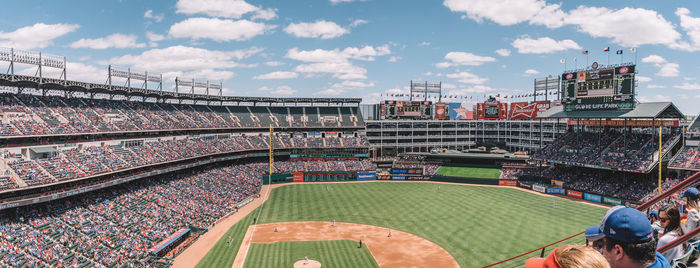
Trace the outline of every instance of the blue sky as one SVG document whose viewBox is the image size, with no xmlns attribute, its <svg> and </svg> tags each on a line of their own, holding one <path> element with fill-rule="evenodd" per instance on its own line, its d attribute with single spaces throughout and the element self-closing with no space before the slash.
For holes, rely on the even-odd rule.
<svg viewBox="0 0 700 268">
<path fill-rule="evenodd" d="M 561 74 L 564 68 L 561 59 L 566 59 L 568 68 L 585 65 L 586 59 L 581 50 L 589 50 L 589 62 L 608 63 L 603 48 L 611 47 L 611 63 L 620 63 L 616 50 L 623 49 L 626 63 L 635 60 L 630 48 L 637 48 L 638 78 L 638 99 L 642 101 L 673 101 L 684 113 L 697 115 L 700 111 L 699 57 L 700 41 L 700 3 L 692 1 L 617 1 L 461 0 L 427 1 L 383 0 L 297 0 L 293 1 L 193 0 L 163 1 L 29 1 L 6 1 L 0 11 L 0 47 L 11 47 L 68 57 L 68 79 L 105 82 L 107 65 L 111 64 L 165 75 L 165 90 L 172 90 L 174 78 L 222 81 L 226 95 L 266 96 L 361 97 L 367 102 L 376 102 L 386 95 L 406 92 L 410 80 L 442 82 L 445 94 L 483 99 L 484 95 L 516 95 L 532 91 L 533 78 Z M 18 72 L 33 73 L 34 69 L 24 66 Z M 7 64 L 0 62 L 0 71 L 7 70 Z"/>
</svg>

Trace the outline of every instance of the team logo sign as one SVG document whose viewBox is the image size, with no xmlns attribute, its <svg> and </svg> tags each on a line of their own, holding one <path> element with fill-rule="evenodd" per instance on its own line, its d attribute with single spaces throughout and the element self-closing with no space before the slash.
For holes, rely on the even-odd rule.
<svg viewBox="0 0 700 268">
<path fill-rule="evenodd" d="M 621 74 L 625 74 L 629 72 L 629 68 L 627 67 L 623 67 L 619 69 L 619 73 Z"/>
<path fill-rule="evenodd" d="M 591 66 L 592 69 L 597 69 L 598 67 L 598 63 L 597 62 L 593 62 Z"/>
<path fill-rule="evenodd" d="M 573 79 L 574 75 L 573 73 L 569 73 L 565 75 L 566 79 Z"/>
</svg>

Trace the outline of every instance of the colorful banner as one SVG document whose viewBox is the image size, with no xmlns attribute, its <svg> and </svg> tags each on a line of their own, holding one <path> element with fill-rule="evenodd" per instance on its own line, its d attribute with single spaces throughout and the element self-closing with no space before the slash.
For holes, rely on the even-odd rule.
<svg viewBox="0 0 700 268">
<path fill-rule="evenodd" d="M 440 102 L 436 103 L 435 104 L 435 119 L 438 120 L 443 120 L 447 119 L 447 114 L 448 112 L 446 107 L 446 103 Z"/>
<path fill-rule="evenodd" d="M 567 190 L 567 194 L 566 195 L 568 196 L 577 198 L 582 199 L 583 197 L 583 193 L 581 192 L 571 190 Z"/>
<path fill-rule="evenodd" d="M 546 193 L 551 194 L 555 194 L 564 195 L 566 194 L 566 190 L 562 188 L 553 187 L 549 187 L 546 189 Z"/>
<path fill-rule="evenodd" d="M 608 204 L 611 205 L 623 205 L 623 201 L 619 199 L 605 196 L 605 197 L 602 198 L 602 203 Z"/>
<path fill-rule="evenodd" d="M 408 172 L 408 170 L 406 169 L 401 169 L 393 168 L 392 170 L 392 174 L 407 174 Z"/>
<path fill-rule="evenodd" d="M 450 120 L 470 120 L 474 119 L 474 116 L 472 108 L 468 108 L 461 103 L 449 103 L 448 106 L 448 115 Z"/>
<path fill-rule="evenodd" d="M 627 120 L 625 123 L 625 120 L 614 119 L 610 120 L 568 120 L 567 124 L 571 126 L 581 125 L 584 126 L 616 126 L 641 127 L 652 127 L 652 120 Z M 653 125 L 659 127 L 676 127 L 680 126 L 679 120 L 675 119 L 666 119 L 662 120 L 653 120 Z"/>
<path fill-rule="evenodd" d="M 357 172 L 357 180 L 360 181 L 365 181 L 376 180 L 377 178 L 377 176 L 376 172 Z"/>
<path fill-rule="evenodd" d="M 584 193 L 583 195 L 583 199 L 586 200 L 601 203 L 602 201 L 602 199 L 600 195 L 591 194 L 587 193 Z"/>
<path fill-rule="evenodd" d="M 293 173 L 293 182 L 303 182 L 304 180 L 304 173 L 297 172 L 299 173 Z"/>
<path fill-rule="evenodd" d="M 406 180 L 406 176 L 404 175 L 392 175 L 392 180 Z"/>
<path fill-rule="evenodd" d="M 535 191 L 543 193 L 546 193 L 547 189 L 545 186 L 538 185 L 534 185 L 533 184 L 532 189 Z"/>
<path fill-rule="evenodd" d="M 530 189 L 533 187 L 529 184 L 521 182 L 518 182 L 518 186 L 523 188 Z"/>
<path fill-rule="evenodd" d="M 517 180 L 499 180 L 499 186 L 517 186 Z"/>
<path fill-rule="evenodd" d="M 510 120 L 525 120 L 534 119 L 537 114 L 537 107 L 536 103 L 520 102 L 514 102 L 510 104 Z"/>
<path fill-rule="evenodd" d="M 552 179 L 551 181 L 551 185 L 561 188 L 565 187 L 564 186 L 564 182 L 562 181 Z"/>
<path fill-rule="evenodd" d="M 550 109 L 551 105 L 552 106 L 550 101 L 546 100 L 547 101 L 539 101 L 535 102 L 536 104 L 536 117 L 538 117 L 542 115 L 545 112 Z"/>
</svg>

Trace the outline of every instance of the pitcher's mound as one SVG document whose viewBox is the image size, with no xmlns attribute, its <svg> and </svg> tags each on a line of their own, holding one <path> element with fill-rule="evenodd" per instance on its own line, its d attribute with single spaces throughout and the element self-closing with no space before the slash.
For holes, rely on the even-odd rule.
<svg viewBox="0 0 700 268">
<path fill-rule="evenodd" d="M 296 262 L 295 261 L 294 268 L 319 268 L 321 267 L 321 263 L 317 261 L 313 260 L 309 260 L 307 264 L 305 264 L 305 260 L 300 260 Z"/>
</svg>

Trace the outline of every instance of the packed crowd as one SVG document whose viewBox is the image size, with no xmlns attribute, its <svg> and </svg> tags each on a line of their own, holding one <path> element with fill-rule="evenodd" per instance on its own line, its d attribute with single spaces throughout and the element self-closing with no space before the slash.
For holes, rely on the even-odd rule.
<svg viewBox="0 0 700 268">
<path fill-rule="evenodd" d="M 612 172 L 593 169 L 563 166 L 557 166 L 541 170 L 533 169 L 523 169 L 521 174 L 517 175 L 520 180 L 535 181 L 540 181 L 545 184 L 549 184 L 552 179 L 565 182 L 565 188 L 595 194 L 636 201 L 641 199 L 652 190 L 656 188 L 656 182 L 651 175 L 635 174 L 620 172 Z"/>
<path fill-rule="evenodd" d="M 424 175 L 435 175 L 442 163 L 438 161 L 426 159 L 426 156 L 408 155 L 403 155 L 394 159 L 393 168 L 425 168 Z"/>
<path fill-rule="evenodd" d="M 134 182 L 115 188 L 94 192 L 72 199 L 19 209 L 16 213 L 0 214 L 0 267 L 39 267 L 44 266 L 67 267 L 114 267 L 124 265 L 131 267 L 148 267 L 150 248 L 181 228 L 195 227 L 205 229 L 226 215 L 234 212 L 237 204 L 249 197 L 259 193 L 260 177 L 266 169 L 266 164 L 247 164 L 208 168 L 184 174 L 164 176 L 154 179 Z"/>
<path fill-rule="evenodd" d="M 604 132 L 598 131 L 584 131 L 576 132 L 570 131 L 544 149 L 532 155 L 532 159 L 560 161 L 631 170 L 646 170 L 653 162 L 653 155 L 659 146 L 654 138 L 658 137 L 647 131 L 634 131 L 626 134 L 620 133 L 615 130 L 609 130 Z M 674 142 L 678 141 L 680 134 L 677 129 L 663 134 L 663 152 L 669 150 Z"/>
<path fill-rule="evenodd" d="M 1 116 L 0 132 L 1 136 L 110 132 L 170 129 L 221 128 L 266 127 L 270 125 L 276 127 L 286 127 L 325 126 L 318 116 L 302 118 L 305 113 L 311 114 L 318 113 L 318 107 L 285 107 L 281 109 L 262 107 L 216 106 L 139 102 L 120 100 L 69 98 L 57 96 L 42 96 L 4 93 L 0 97 L 0 110 Z M 354 116 L 359 112 L 355 107 L 329 108 L 329 115 L 339 118 L 335 126 L 362 126 L 361 117 Z"/>
<path fill-rule="evenodd" d="M 318 160 L 314 161 L 290 161 L 274 162 L 275 172 L 280 173 L 309 172 L 307 171 L 315 172 L 330 171 L 328 172 L 341 171 L 373 171 L 377 169 L 376 165 L 371 160 L 367 159 L 358 160 L 354 159 L 349 159 L 345 160 L 328 160 L 322 161 Z"/>
<path fill-rule="evenodd" d="M 57 151 L 53 156 L 44 159 L 26 160 L 15 157 L 5 157 L 10 169 L 11 179 L 7 180 L 0 180 L 0 190 L 14 189 L 19 187 L 15 180 L 20 180 L 31 186 L 101 174 L 141 166 L 211 154 L 247 150 L 269 148 L 267 136 L 227 136 L 214 136 L 171 138 L 142 143 L 134 146 L 110 145 L 101 146 L 65 147 Z M 281 139 L 277 144 L 278 148 L 296 147 L 323 146 L 324 138 L 295 138 L 291 139 Z M 357 164 L 351 162 L 349 167 L 340 162 L 334 166 L 342 170 L 354 169 Z M 363 137 L 349 139 L 356 142 L 344 144 L 345 147 L 355 146 L 363 143 Z M 328 170 L 327 165 L 316 165 L 314 171 Z M 360 165 L 370 167 L 366 162 Z"/>
<path fill-rule="evenodd" d="M 685 169 L 700 169 L 700 157 L 698 147 L 686 146 L 673 160 L 668 166 L 678 168 Z"/>
<path fill-rule="evenodd" d="M 501 171 L 501 175 L 500 173 L 499 179 L 506 180 L 517 180 L 519 176 L 519 175 L 523 173 L 523 169 L 515 168 L 502 168 Z"/>
</svg>

